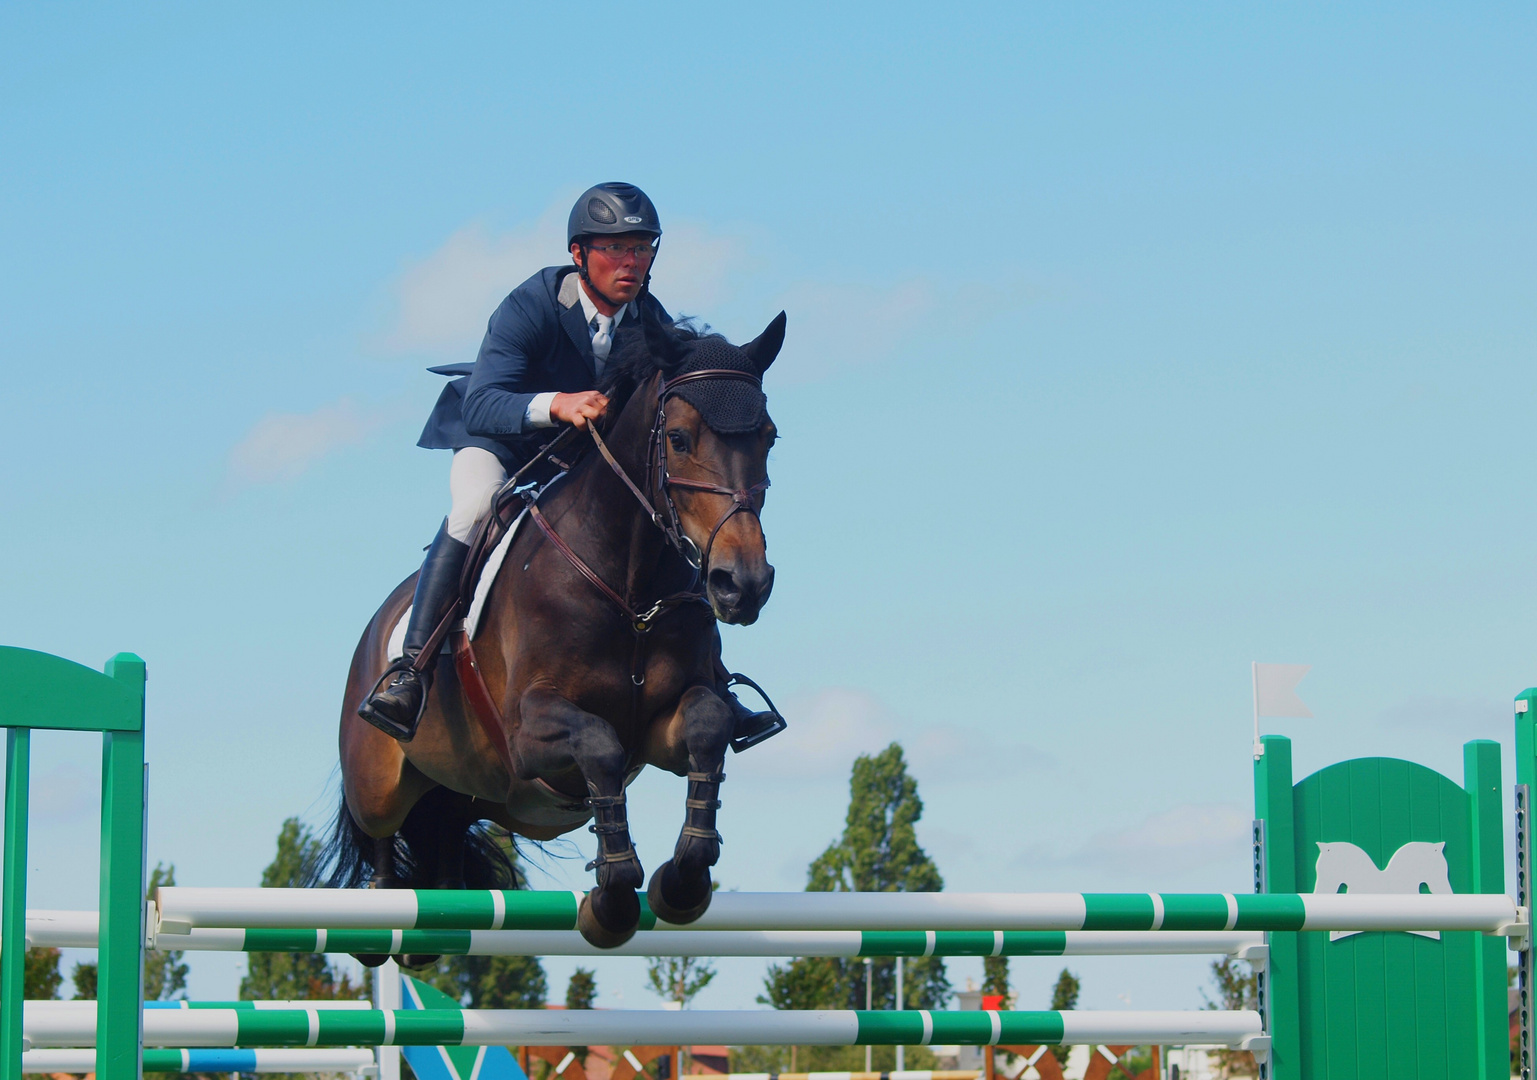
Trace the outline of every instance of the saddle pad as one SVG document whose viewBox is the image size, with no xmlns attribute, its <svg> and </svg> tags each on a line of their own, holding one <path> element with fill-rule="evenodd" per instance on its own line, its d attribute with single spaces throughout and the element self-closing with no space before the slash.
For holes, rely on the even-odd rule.
<svg viewBox="0 0 1537 1080">
<path fill-rule="evenodd" d="M 527 514 L 526 508 L 512 523 L 482 568 L 465 621 L 465 627 L 472 640 L 476 637 L 486 599 L 500 569 L 511 544 Z M 404 639 L 412 608 L 408 605 L 389 635 L 386 657 L 390 660 L 400 659 L 403 654 Z M 451 647 L 446 639 L 443 645 L 445 652 Z"/>
</svg>

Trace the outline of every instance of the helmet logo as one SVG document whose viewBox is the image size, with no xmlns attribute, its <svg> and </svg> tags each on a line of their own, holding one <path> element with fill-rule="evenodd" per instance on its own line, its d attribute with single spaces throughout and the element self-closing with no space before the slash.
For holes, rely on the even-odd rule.
<svg viewBox="0 0 1537 1080">
<path fill-rule="evenodd" d="M 642 223 L 643 219 L 641 216 L 629 215 L 624 217 L 624 221 L 629 224 L 638 224 Z"/>
</svg>

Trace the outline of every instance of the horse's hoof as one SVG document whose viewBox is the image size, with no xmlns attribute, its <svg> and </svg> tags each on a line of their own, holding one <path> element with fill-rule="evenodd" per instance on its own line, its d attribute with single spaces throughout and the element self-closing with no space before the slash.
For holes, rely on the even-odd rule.
<svg viewBox="0 0 1537 1080">
<path fill-rule="evenodd" d="M 382 966 L 389 958 L 389 954 L 351 954 L 359 963 L 368 968 L 376 968 Z"/>
<path fill-rule="evenodd" d="M 634 889 L 617 888 L 590 892 L 584 896 L 579 907 L 577 928 L 586 941 L 597 948 L 608 949 L 616 948 L 630 940 L 638 929 L 640 910 L 638 897 Z M 605 925 L 594 905 L 594 896 L 599 896 L 604 913 L 614 925 Z"/>
<path fill-rule="evenodd" d="M 648 903 L 653 913 L 662 921 L 676 925 L 693 923 L 708 909 L 712 897 L 711 878 L 708 869 L 704 870 L 702 895 L 697 888 L 691 890 L 686 888 L 671 858 L 658 867 L 652 876 L 647 889 Z"/>
<path fill-rule="evenodd" d="M 396 954 L 395 959 L 400 968 L 415 969 L 430 967 L 436 964 L 441 958 L 440 954 Z"/>
</svg>

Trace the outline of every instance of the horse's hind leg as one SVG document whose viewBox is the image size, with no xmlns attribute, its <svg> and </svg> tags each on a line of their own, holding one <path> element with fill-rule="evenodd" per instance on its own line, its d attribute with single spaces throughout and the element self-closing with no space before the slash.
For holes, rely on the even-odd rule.
<svg viewBox="0 0 1537 1080">
<path fill-rule="evenodd" d="M 645 878 L 628 830 L 624 782 L 629 757 L 611 725 L 549 690 L 530 690 L 521 697 L 520 722 L 513 746 L 517 774 L 523 779 L 550 779 L 577 771 L 589 792 L 586 804 L 593 808 L 596 821 L 591 828 L 598 838 L 598 856 L 587 868 L 596 870 L 596 887 L 582 900 L 577 927 L 588 942 L 600 948 L 613 948 L 630 939 L 639 925 L 640 907 L 637 893 Z"/>
<path fill-rule="evenodd" d="M 651 878 L 647 894 L 650 907 L 661 920 L 682 925 L 697 920 L 709 906 L 712 889 L 710 869 L 719 859 L 721 838 L 716 830 L 716 813 L 720 806 L 719 795 L 725 753 L 735 724 L 730 707 L 710 689 L 695 686 L 686 693 L 678 706 L 688 763 L 685 822 L 672 858 L 656 869 Z"/>
</svg>

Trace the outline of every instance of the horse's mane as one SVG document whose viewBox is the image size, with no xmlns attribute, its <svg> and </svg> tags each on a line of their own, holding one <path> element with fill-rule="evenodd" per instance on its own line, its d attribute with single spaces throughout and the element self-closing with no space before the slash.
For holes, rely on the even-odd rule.
<svg viewBox="0 0 1537 1080">
<path fill-rule="evenodd" d="M 658 378 L 671 379 L 690 372 L 716 371 L 741 372 L 744 380 L 715 380 L 684 386 L 676 391 L 679 397 L 698 409 L 705 423 L 718 433 L 733 435 L 757 428 L 767 419 L 766 400 L 761 388 L 761 373 L 766 363 L 760 365 L 755 356 L 696 320 L 685 318 L 675 323 L 664 323 L 657 305 L 643 305 L 638 333 L 628 333 L 607 368 L 600 388 L 610 399 L 610 416 L 622 414 L 639 389 Z"/>
<path fill-rule="evenodd" d="M 671 324 L 663 322 L 653 305 L 641 305 L 640 322 L 643 333 L 627 335 L 624 344 L 610 359 L 598 387 L 614 404 L 611 414 L 617 416 L 633 393 L 660 372 L 664 377 L 675 372 L 688 354 L 698 343 L 711 339 L 725 341 L 724 335 L 714 332 L 706 323 L 686 315 Z"/>
</svg>

